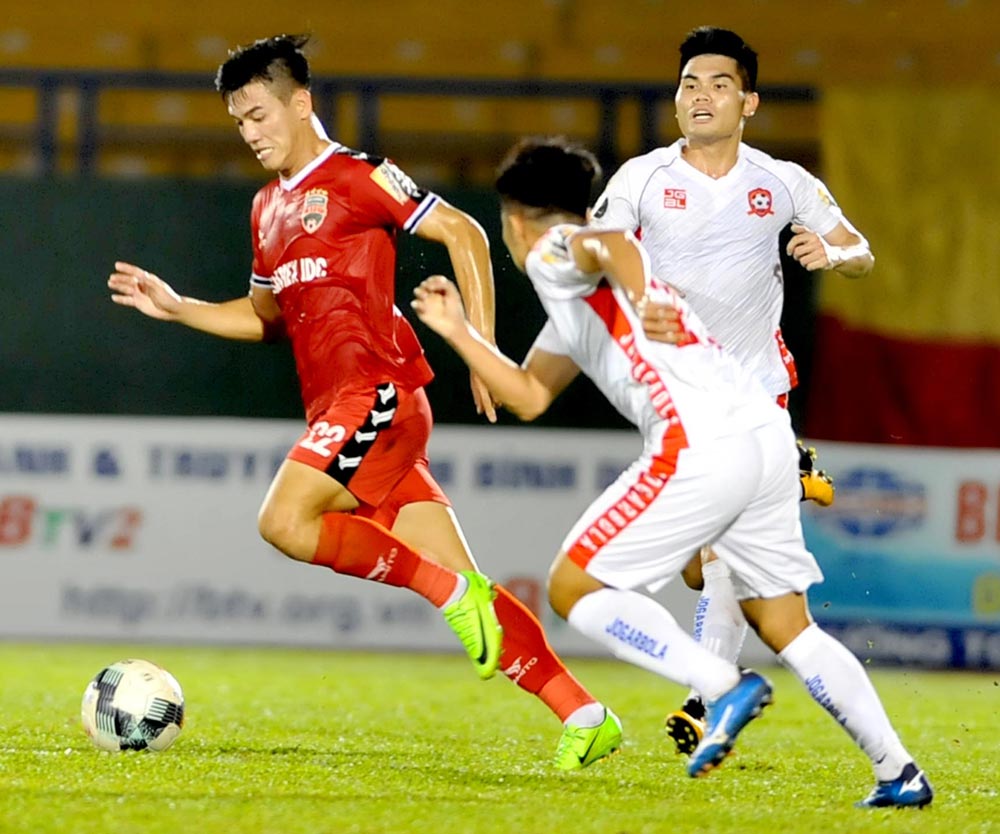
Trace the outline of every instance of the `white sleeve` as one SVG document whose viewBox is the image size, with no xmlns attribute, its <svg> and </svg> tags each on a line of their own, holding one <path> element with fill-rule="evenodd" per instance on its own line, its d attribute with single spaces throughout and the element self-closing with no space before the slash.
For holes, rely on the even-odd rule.
<svg viewBox="0 0 1000 834">
<path fill-rule="evenodd" d="M 570 247 L 570 239 L 582 227 L 566 224 L 551 227 L 537 241 L 526 259 L 526 271 L 538 295 L 542 298 L 561 300 L 589 296 L 602 277 L 600 273 L 592 274 L 583 273 L 576 265 Z"/>
<path fill-rule="evenodd" d="M 804 226 L 822 236 L 829 233 L 839 224 L 843 222 L 847 225 L 842 211 L 823 182 L 800 166 L 790 163 L 792 179 L 789 184 L 794 204 L 793 209 L 793 223 Z"/>
<path fill-rule="evenodd" d="M 553 355 L 568 356 L 569 352 L 551 320 L 549 319 L 536 337 L 528 354 L 537 349 Z"/>
<path fill-rule="evenodd" d="M 589 226 L 602 229 L 625 229 L 634 232 L 640 227 L 638 205 L 632 193 L 630 172 L 632 168 L 627 161 L 610 179 L 604 191 L 596 201 L 592 211 Z"/>
</svg>

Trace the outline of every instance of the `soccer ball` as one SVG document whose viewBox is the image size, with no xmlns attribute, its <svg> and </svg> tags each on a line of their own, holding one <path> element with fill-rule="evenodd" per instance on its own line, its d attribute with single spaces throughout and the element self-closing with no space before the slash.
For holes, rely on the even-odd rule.
<svg viewBox="0 0 1000 834">
<path fill-rule="evenodd" d="M 184 718 L 184 700 L 180 685 L 170 673 L 156 664 L 140 659 L 127 659 L 115 663 L 101 670 L 88 685 L 84 694 L 81 709 L 83 727 L 96 747 L 106 750 L 164 750 L 172 744 L 180 733 Z"/>
</svg>

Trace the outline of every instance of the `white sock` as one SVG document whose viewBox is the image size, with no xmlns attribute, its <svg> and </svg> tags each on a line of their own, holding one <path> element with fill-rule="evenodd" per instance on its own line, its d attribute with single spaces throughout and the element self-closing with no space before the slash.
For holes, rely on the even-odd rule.
<svg viewBox="0 0 1000 834">
<path fill-rule="evenodd" d="M 449 597 L 440 607 L 442 611 L 462 597 L 465 593 L 469 586 L 469 582 L 467 578 L 461 574 L 457 574 L 457 579 L 456 586 Z"/>
<path fill-rule="evenodd" d="M 695 617 L 694 639 L 707 649 L 726 660 L 735 663 L 742 649 L 748 629 L 748 625 L 736 596 L 728 566 L 719 559 L 703 565 L 704 587 L 697 605 Z"/>
<path fill-rule="evenodd" d="M 695 687 L 712 701 L 737 684 L 741 675 L 735 665 L 716 656 L 701 647 L 678 624 L 670 613 L 651 598 L 633 591 L 604 588 L 579 599 L 569 613 L 568 622 L 577 630 L 611 650 L 618 658 L 679 683 Z"/>
<path fill-rule="evenodd" d="M 695 610 L 693 636 L 696 641 L 710 651 L 728 661 L 735 663 L 741 652 L 748 630 L 748 625 L 735 594 L 728 566 L 719 559 L 703 564 L 702 571 L 704 586 Z M 697 690 L 692 689 L 687 699 L 702 697 Z"/>
<path fill-rule="evenodd" d="M 571 713 L 564 721 L 564 725 L 572 725 L 584 728 L 591 728 L 599 726 L 605 720 L 606 714 L 605 707 L 599 701 L 581 706 Z"/>
<path fill-rule="evenodd" d="M 883 781 L 897 778 L 906 764 L 913 760 L 900 741 L 869 678 L 860 662 L 846 647 L 813 623 L 778 654 L 778 660 L 804 682 L 810 694 L 845 730 L 871 759 L 877 779 Z"/>
</svg>

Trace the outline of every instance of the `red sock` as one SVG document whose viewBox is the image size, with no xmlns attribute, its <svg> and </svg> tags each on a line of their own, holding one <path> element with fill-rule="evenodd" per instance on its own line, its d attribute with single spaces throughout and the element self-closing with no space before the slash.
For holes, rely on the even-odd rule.
<svg viewBox="0 0 1000 834">
<path fill-rule="evenodd" d="M 323 514 L 318 547 L 311 563 L 328 567 L 339 573 L 398 587 L 406 587 L 421 595 L 437 607 L 443 606 L 455 589 L 458 577 L 456 573 L 425 558 L 379 524 L 357 516 L 332 512 Z"/>
<path fill-rule="evenodd" d="M 537 696 L 563 721 L 578 708 L 596 701 L 570 673 L 548 643 L 540 623 L 530 610 L 505 588 L 497 584 L 494 608 L 498 619 L 504 630 L 500 666 L 505 675 L 521 688 Z"/>
</svg>

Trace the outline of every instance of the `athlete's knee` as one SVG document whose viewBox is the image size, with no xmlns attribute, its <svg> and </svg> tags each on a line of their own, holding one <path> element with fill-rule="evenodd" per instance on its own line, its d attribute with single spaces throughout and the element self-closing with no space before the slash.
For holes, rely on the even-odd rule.
<svg viewBox="0 0 1000 834">
<path fill-rule="evenodd" d="M 549 605 L 556 614 L 563 619 L 567 618 L 568 614 L 576 600 L 573 596 L 567 578 L 559 568 L 560 560 L 558 556 L 551 568 L 548 576 L 546 589 Z"/>
<path fill-rule="evenodd" d="M 280 502 L 265 502 L 258 514 L 258 530 L 262 538 L 274 547 L 289 557 L 302 561 L 309 561 L 313 554 L 309 552 L 311 543 L 308 539 L 308 531 L 310 526 L 300 513 Z"/>
<path fill-rule="evenodd" d="M 560 553 L 553 563 L 548 576 L 547 589 L 549 603 L 555 613 L 563 619 L 567 619 L 571 610 L 580 599 L 588 594 L 603 587 L 603 585 L 570 560 L 565 553 Z"/>
<path fill-rule="evenodd" d="M 556 614 L 564 620 L 568 618 L 569 613 L 579 597 L 570 590 L 565 584 L 553 579 L 550 577 L 547 587 L 549 605 Z"/>
<path fill-rule="evenodd" d="M 803 594 L 791 593 L 782 596 L 768 599 L 757 599 L 745 600 L 741 604 L 746 619 L 765 645 L 775 652 L 780 652 L 808 627 L 813 622 Z"/>
<path fill-rule="evenodd" d="M 264 540 L 279 550 L 284 551 L 290 535 L 290 518 L 278 508 L 270 504 L 265 504 L 260 509 L 257 520 L 258 532 Z"/>
</svg>

